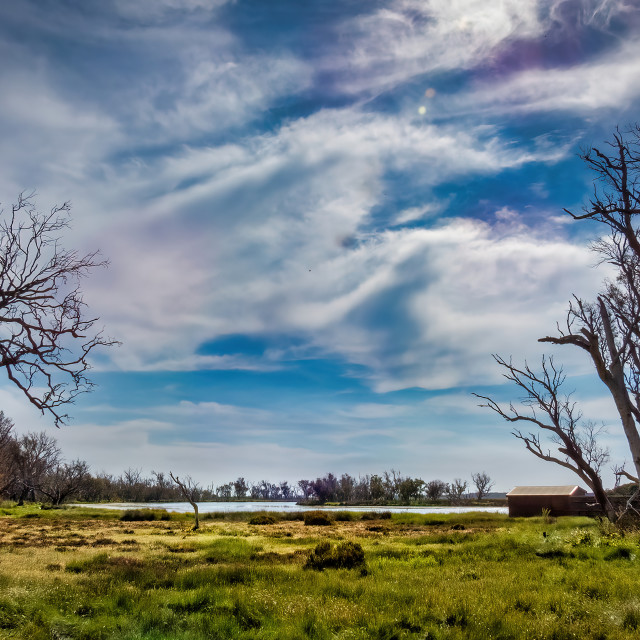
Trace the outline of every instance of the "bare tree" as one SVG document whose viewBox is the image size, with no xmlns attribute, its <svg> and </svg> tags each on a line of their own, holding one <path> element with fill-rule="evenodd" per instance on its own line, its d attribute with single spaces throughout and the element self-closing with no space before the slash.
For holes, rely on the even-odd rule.
<svg viewBox="0 0 640 640">
<path fill-rule="evenodd" d="M 18 445 L 17 440 L 13 432 L 14 425 L 13 421 L 0 410 L 0 495 L 6 495 L 11 489 L 15 483 L 17 477 Z"/>
<path fill-rule="evenodd" d="M 233 482 L 234 494 L 236 498 L 242 498 L 246 497 L 246 495 L 249 489 L 248 485 L 243 477 L 238 477 L 236 481 Z"/>
<path fill-rule="evenodd" d="M 339 483 L 340 485 L 340 497 L 341 501 L 347 503 L 351 501 L 354 494 L 355 486 L 355 480 L 349 473 L 345 473 L 341 475 Z"/>
<path fill-rule="evenodd" d="M 580 215 L 564 209 L 575 220 L 591 220 L 605 226 L 604 235 L 591 245 L 600 261 L 613 268 L 614 277 L 605 283 L 602 291 L 593 303 L 574 296 L 563 324 L 557 326 L 557 335 L 540 338 L 540 342 L 558 345 L 572 345 L 585 351 L 591 359 L 597 375 L 607 388 L 614 402 L 631 454 L 633 473 L 626 471 L 623 466 L 616 466 L 616 474 L 640 483 L 640 306 L 640 229 L 638 224 L 640 211 L 640 127 L 636 126 L 621 132 L 618 128 L 604 148 L 588 148 L 580 156 L 595 175 L 593 194 Z M 575 405 L 565 396 L 559 397 L 559 384 L 564 378 L 560 369 L 556 371 L 551 361 L 543 361 L 543 371 L 538 376 L 525 365 L 524 369 L 519 369 L 499 358 L 495 358 L 507 371 L 506 377 L 525 390 L 531 407 L 538 404 L 538 410 L 548 418 L 536 425 L 542 429 L 555 434 L 559 451 L 565 458 L 555 456 L 542 446 L 538 433 L 525 435 L 519 432 L 514 432 L 534 454 L 572 468 L 591 487 L 603 509 L 611 514 L 611 508 L 601 490 L 600 468 L 609 455 L 598 443 L 599 429 L 590 423 L 583 423 Z M 511 406 L 510 411 L 502 410 L 491 398 L 485 398 L 488 406 L 510 421 L 523 420 L 535 421 L 536 415 L 523 416 Z"/>
<path fill-rule="evenodd" d="M 37 492 L 39 492 L 46 476 L 54 470 L 60 461 L 60 450 L 55 439 L 44 432 L 29 433 L 18 439 L 18 449 L 16 463 L 16 474 L 17 496 L 20 505 L 26 499 L 35 500 Z"/>
<path fill-rule="evenodd" d="M 280 482 L 278 486 L 281 498 L 284 500 L 286 500 L 290 498 L 292 494 L 292 489 L 287 480 L 282 482 Z"/>
<path fill-rule="evenodd" d="M 307 480 L 303 479 L 299 480 L 297 484 L 303 495 L 303 500 L 308 500 L 313 493 L 312 481 Z"/>
<path fill-rule="evenodd" d="M 454 504 L 459 504 L 463 499 L 464 493 L 467 491 L 468 483 L 459 478 L 455 478 L 453 482 L 446 485 L 446 489 L 445 491 L 447 499 L 451 501 Z"/>
<path fill-rule="evenodd" d="M 487 402 L 481 406 L 491 409 L 510 423 L 524 423 L 535 426 L 535 431 L 525 432 L 515 428 L 511 433 L 523 442 L 527 449 L 540 459 L 555 463 L 574 472 L 585 482 L 594 493 L 596 499 L 605 514 L 612 516 L 614 511 L 603 487 L 600 474 L 602 466 L 608 459 L 608 452 L 598 445 L 599 430 L 591 422 L 583 423 L 582 417 L 570 395 L 563 395 L 561 391 L 565 378 L 562 368 L 555 366 L 552 358 L 542 358 L 540 373 L 534 372 L 526 363 L 522 369 L 498 356 L 494 356 L 497 363 L 505 370 L 504 377 L 515 384 L 525 395 L 522 400 L 522 409 L 515 407 L 512 402 L 506 410 L 489 397 L 473 394 Z M 547 434 L 557 453 L 553 452 L 540 433 Z"/>
<path fill-rule="evenodd" d="M 476 488 L 476 496 L 478 500 L 482 500 L 490 491 L 494 484 L 489 475 L 484 472 L 472 473 L 472 480 Z"/>
<path fill-rule="evenodd" d="M 96 347 L 115 345 L 115 341 L 93 330 L 98 318 L 86 317 L 86 307 L 79 288 L 79 280 L 95 268 L 107 265 L 96 253 L 84 255 L 62 249 L 59 235 L 68 225 L 69 203 L 54 207 L 48 214 L 40 214 L 33 205 L 33 195 L 20 194 L 18 201 L 0 222 L 0 324 L 3 328 L 0 334 L 0 366 L 4 368 L 9 378 L 42 413 L 50 413 L 57 427 L 69 418 L 62 408 L 74 400 L 77 395 L 91 389 L 93 384 L 85 374 L 90 367 L 89 356 Z"/>
<path fill-rule="evenodd" d="M 142 475 L 142 469 L 130 467 L 124 470 L 118 481 L 119 487 L 122 494 L 122 498 L 128 501 L 139 502 L 144 500 L 147 487 L 145 480 Z"/>
<path fill-rule="evenodd" d="M 405 504 L 409 504 L 412 499 L 419 499 L 423 487 L 425 483 L 419 478 L 405 477 L 407 478 L 402 479 L 399 485 L 398 490 L 400 500 Z"/>
<path fill-rule="evenodd" d="M 440 480 L 432 480 L 427 482 L 425 486 L 425 493 L 428 500 L 431 501 L 436 502 L 441 499 L 445 492 L 447 487 L 446 483 Z"/>
<path fill-rule="evenodd" d="M 199 528 L 199 514 L 197 502 L 201 492 L 200 485 L 189 476 L 184 477 L 184 480 L 181 480 L 170 471 L 170 476 L 173 481 L 178 487 L 185 500 L 188 501 L 194 510 L 194 516 L 195 520 L 193 529 L 196 530 Z"/>
<path fill-rule="evenodd" d="M 58 464 L 56 468 L 46 475 L 38 487 L 39 492 L 45 496 L 55 505 L 60 505 L 66 500 L 77 495 L 81 490 L 89 477 L 89 469 L 87 463 L 81 460 L 75 460 L 69 463 Z"/>
<path fill-rule="evenodd" d="M 152 478 L 149 483 L 149 500 L 163 500 L 169 497 L 173 489 L 172 484 L 165 476 L 164 472 L 151 470 Z"/>
<path fill-rule="evenodd" d="M 216 493 L 217 497 L 226 500 L 230 500 L 232 496 L 233 490 L 233 483 L 226 483 L 221 485 L 216 488 Z"/>
</svg>

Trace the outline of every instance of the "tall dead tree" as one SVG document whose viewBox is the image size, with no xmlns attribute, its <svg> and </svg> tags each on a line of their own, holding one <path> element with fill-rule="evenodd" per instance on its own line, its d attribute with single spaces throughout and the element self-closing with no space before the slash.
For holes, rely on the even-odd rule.
<svg viewBox="0 0 640 640">
<path fill-rule="evenodd" d="M 595 172 L 594 193 L 580 215 L 564 210 L 576 220 L 594 220 L 605 226 L 605 235 L 591 245 L 602 262 L 614 268 L 614 278 L 606 282 L 603 290 L 595 302 L 590 303 L 574 296 L 564 326 L 558 326 L 558 335 L 542 337 L 539 342 L 577 346 L 589 354 L 597 374 L 613 398 L 630 450 L 634 473 L 621 472 L 637 483 L 640 478 L 640 434 L 637 426 L 640 421 L 640 237 L 639 233 L 640 195 L 640 127 L 636 126 L 623 132 L 616 130 L 604 151 L 593 147 L 582 154 L 583 161 Z"/>
<path fill-rule="evenodd" d="M 97 347 L 115 345 L 116 341 L 104 337 L 101 332 L 93 330 L 98 319 L 87 315 L 78 282 L 93 269 L 105 265 L 96 252 L 85 255 L 63 249 L 60 243 L 60 234 L 68 225 L 69 203 L 54 207 L 49 213 L 41 214 L 35 208 L 32 197 L 21 194 L 10 212 L 0 211 L 0 367 L 4 368 L 8 377 L 40 411 L 51 415 L 57 427 L 69 418 L 63 408 L 79 394 L 92 388 L 93 384 L 87 377 L 90 353 Z"/>
<path fill-rule="evenodd" d="M 617 129 L 605 147 L 588 149 L 581 154 L 583 161 L 595 173 L 593 193 L 580 215 L 564 209 L 575 220 L 592 220 L 604 226 L 604 234 L 591 245 L 600 261 L 612 267 L 614 277 L 606 282 L 596 301 L 590 302 L 574 296 L 563 324 L 557 325 L 557 335 L 541 337 L 538 341 L 558 345 L 572 345 L 583 350 L 589 355 L 599 379 L 603 382 L 614 402 L 629 448 L 634 469 L 630 472 L 618 465 L 616 473 L 640 484 L 640 291 L 640 128 L 637 124 L 623 132 Z M 582 423 L 574 404 L 566 397 L 559 397 L 559 384 L 564 378 L 560 370 L 556 370 L 551 360 L 543 361 L 542 373 L 537 375 L 525 365 L 522 370 L 496 356 L 499 364 L 507 370 L 506 377 L 525 391 L 529 407 L 535 406 L 549 419 L 544 422 L 534 414 L 524 415 L 511 406 L 509 411 L 503 410 L 491 398 L 485 398 L 489 407 L 511 422 L 526 421 L 551 434 L 566 458 L 559 458 L 542 447 L 539 432 L 524 434 L 514 430 L 514 435 L 524 441 L 527 448 L 540 458 L 552 461 L 572 469 L 591 487 L 604 510 L 610 513 L 610 509 L 600 492 L 599 472 L 607 454 L 598 444 L 598 429 Z"/>
</svg>

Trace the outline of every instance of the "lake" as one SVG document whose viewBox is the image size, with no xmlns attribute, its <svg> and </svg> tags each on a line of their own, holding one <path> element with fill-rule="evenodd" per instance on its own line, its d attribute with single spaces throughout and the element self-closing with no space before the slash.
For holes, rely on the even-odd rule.
<svg viewBox="0 0 640 640">
<path fill-rule="evenodd" d="M 420 514 L 484 512 L 508 514 L 508 508 L 491 506 L 484 507 L 474 506 L 369 506 L 313 506 L 299 505 L 294 502 L 259 502 L 248 501 L 244 502 L 198 502 L 199 513 L 275 511 L 279 512 L 316 510 L 365 512 L 370 511 L 389 511 L 393 513 L 403 513 L 407 512 Z M 164 509 L 175 512 L 185 513 L 194 511 L 188 502 L 146 502 L 144 503 L 116 503 L 94 504 L 78 504 L 74 506 L 121 510 L 136 509 Z"/>
</svg>

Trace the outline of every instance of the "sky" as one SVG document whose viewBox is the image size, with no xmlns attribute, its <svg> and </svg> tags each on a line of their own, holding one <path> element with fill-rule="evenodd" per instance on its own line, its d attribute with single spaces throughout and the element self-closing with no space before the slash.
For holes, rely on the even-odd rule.
<svg viewBox="0 0 640 640">
<path fill-rule="evenodd" d="M 582 354 L 536 343 L 563 320 L 571 294 L 593 299 L 605 275 L 588 246 L 602 230 L 588 222 L 572 222 L 562 209 L 580 210 L 593 188 L 593 178 L 577 154 L 609 138 L 614 130 L 640 120 L 640 6 L 636 0 L 331 0 L 25 0 L 0 3 L 0 200 L 6 210 L 21 192 L 35 191 L 37 207 L 44 211 L 67 200 L 72 204 L 72 227 L 64 235 L 64 246 L 86 252 L 98 249 L 111 264 L 82 281 L 85 302 L 120 346 L 95 355 L 91 375 L 98 387 L 71 406 L 72 422 L 58 431 L 4 378 L 0 379 L 0 406 L 20 431 L 46 430 L 57 438 L 66 457 L 86 459 L 94 472 L 120 473 L 129 467 L 191 475 L 207 487 L 243 477 L 249 481 L 311 478 L 328 473 L 369 474 L 394 469 L 405 475 L 449 481 L 486 470 L 501 491 L 519 484 L 570 484 L 579 480 L 564 469 L 533 458 L 498 416 L 480 407 L 472 392 L 518 401 L 490 354 L 534 364 L 547 352 L 566 367 L 567 383 L 587 418 L 607 425 L 606 442 L 616 463 L 629 458 L 613 405 Z"/>
</svg>

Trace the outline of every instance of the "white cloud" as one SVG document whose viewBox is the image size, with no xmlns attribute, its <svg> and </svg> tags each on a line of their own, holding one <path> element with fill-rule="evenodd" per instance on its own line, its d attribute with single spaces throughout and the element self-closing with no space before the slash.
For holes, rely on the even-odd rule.
<svg viewBox="0 0 640 640">
<path fill-rule="evenodd" d="M 214 13 L 221 7 L 236 0 L 137 0 L 133 3 L 128 0 L 115 0 L 115 5 L 119 13 L 124 17 L 137 19 L 147 21 L 157 20 L 169 16 L 176 16 L 181 15 L 182 19 L 191 12 L 199 12 Z"/>
<path fill-rule="evenodd" d="M 457 414 L 480 415 L 487 416 L 486 410 L 478 406 L 483 402 L 470 393 L 456 393 L 458 392 L 435 395 L 423 402 L 425 412 L 441 415 L 453 415 Z"/>
<path fill-rule="evenodd" d="M 554 325 L 574 287 L 591 292 L 598 276 L 587 268 L 586 252 L 576 246 L 532 234 L 511 208 L 495 211 L 500 224 L 492 228 L 463 219 L 427 229 L 369 230 L 371 210 L 384 202 L 384 172 L 400 171 L 428 188 L 460 176 L 494 173 L 535 161 L 554 162 L 567 151 L 540 144 L 529 151 L 504 143 L 491 128 L 435 127 L 417 118 L 365 113 L 357 107 L 321 111 L 269 133 L 215 146 L 185 147 L 159 158 L 136 159 L 105 167 L 105 180 L 89 175 L 115 149 L 124 147 L 121 130 L 135 130 L 134 148 L 156 127 L 160 141 L 189 138 L 247 118 L 277 96 L 308 85 L 309 69 L 291 56 L 249 57 L 228 33 L 217 48 L 207 47 L 198 35 L 189 46 L 187 31 L 146 33 L 140 45 L 143 49 L 170 37 L 180 41 L 176 63 L 179 73 L 136 88 L 132 104 L 106 117 L 100 111 L 63 100 L 57 89 L 31 81 L 48 110 L 30 108 L 25 91 L 3 97 L 0 108 L 23 131 L 53 132 L 50 144 L 66 149 L 44 186 L 45 193 L 62 173 L 66 185 L 74 184 L 81 214 L 76 235 L 84 246 L 101 246 L 113 265 L 86 283 L 88 302 L 125 346 L 112 354 L 117 366 L 125 370 L 270 369 L 275 365 L 232 356 L 193 355 L 201 343 L 227 333 L 271 331 L 293 332 L 321 350 L 373 368 L 377 390 L 415 384 L 439 388 L 477 378 L 489 350 L 514 350 Z M 374 65 L 404 59 L 413 65 L 464 67 L 509 37 L 535 35 L 542 28 L 533 5 L 525 9 L 513 0 L 492 7 L 475 0 L 422 3 L 400 0 L 347 26 L 359 35 L 350 56 L 375 81 Z M 596 67 L 582 66 L 575 81 L 568 71 L 526 72 L 487 92 L 485 103 L 499 105 L 508 95 L 521 95 L 523 105 L 555 104 L 568 81 L 593 87 L 596 78 L 634 78 L 634 62 L 624 62 L 624 50 Z M 396 213 L 395 225 L 435 216 L 444 202 L 433 202 Z M 27 140 L 17 166 L 26 174 L 36 142 Z M 385 305 L 396 314 L 391 321 L 375 322 Z M 183 6 L 175 0 L 163 3 L 159 11 Z M 379 37 L 381 29 L 397 35 L 387 43 Z M 71 134 L 73 152 L 60 141 Z M 157 101 L 168 90 L 167 105 L 161 108 Z M 618 77 L 608 65 L 621 63 Z M 58 158 L 46 144 L 42 152 Z"/>
<path fill-rule="evenodd" d="M 339 58 L 327 63 L 350 71 L 341 78 L 340 89 L 346 92 L 381 91 L 405 81 L 414 76 L 431 72 L 473 67 L 482 59 L 487 58 L 495 47 L 511 38 L 530 38 L 541 34 L 544 26 L 540 20 L 538 6 L 535 2 L 524 3 L 514 0 L 507 0 L 497 3 L 489 3 L 479 0 L 396 0 L 369 15 L 356 17 L 341 26 L 339 36 L 352 43 L 346 60 Z"/>
<path fill-rule="evenodd" d="M 281 364 L 266 362 L 262 359 L 254 359 L 236 355 L 202 355 L 192 354 L 179 357 L 163 359 L 150 362 L 146 362 L 133 358 L 127 357 L 128 370 L 144 372 L 163 371 L 172 372 L 228 370 L 266 372 L 276 371 L 282 368 Z M 124 357 L 119 360 L 124 363 Z"/>
<path fill-rule="evenodd" d="M 365 420 L 385 419 L 399 417 L 407 414 L 407 406 L 377 403 L 364 403 L 352 406 L 348 409 L 343 410 L 339 412 L 343 417 Z"/>
<path fill-rule="evenodd" d="M 625 14 L 632 14 L 638 9 L 633 0 L 578 0 L 551 0 L 549 10 L 549 16 L 550 20 L 568 27 L 575 27 L 575 22 L 579 25 L 590 25 L 605 29 L 609 28 L 612 19 L 616 17 L 624 19 Z M 568 21 L 568 16 L 574 19 L 574 24 Z"/>
<path fill-rule="evenodd" d="M 434 218 L 446 208 L 447 202 L 432 202 L 425 205 L 409 208 L 398 212 L 393 222 L 394 225 L 401 225 Z"/>
<path fill-rule="evenodd" d="M 257 420 L 265 421 L 273 417 L 271 413 L 264 410 L 238 406 L 209 401 L 210 402 L 200 402 L 182 401 L 175 405 L 167 405 L 156 407 L 152 410 L 159 415 L 176 416 L 183 420 L 198 418 L 199 417 L 221 419 L 219 418 L 229 419 L 235 422 L 236 427 L 253 422 Z"/>
<path fill-rule="evenodd" d="M 128 468 L 137 468 L 147 475 L 153 470 L 190 475 L 205 486 L 231 481 L 242 474 L 248 481 L 257 481 L 263 478 L 273 481 L 288 479 L 292 481 L 326 472 L 327 468 L 346 468 L 341 459 L 349 454 L 321 453 L 302 447 L 263 441 L 257 447 L 253 438 L 246 442 L 234 443 L 172 439 L 170 446 L 157 438 L 159 432 L 179 431 L 179 426 L 174 423 L 149 419 L 140 419 L 115 423 L 105 426 L 86 423 L 67 428 L 55 434 L 66 458 L 71 459 L 78 457 L 85 459 L 94 472 L 106 471 L 117 476 Z"/>
<path fill-rule="evenodd" d="M 548 69 L 529 69 L 515 74 L 501 82 L 490 82 L 476 87 L 471 91 L 447 98 L 443 109 L 454 115 L 488 113 L 511 113 L 541 111 L 565 111 L 573 113 L 591 113 L 604 109 L 619 111 L 630 107 L 640 94 L 640 64 L 635 53 L 640 45 L 638 40 L 624 41 L 618 49 L 602 58 L 566 68 Z"/>
<path fill-rule="evenodd" d="M 54 193 L 59 202 L 69 199 L 70 185 L 91 181 L 97 172 L 102 171 L 105 156 L 115 149 L 123 140 L 118 122 L 98 107 L 72 103 L 52 83 L 47 72 L 47 66 L 38 62 L 32 66 L 20 64 L 17 69 L 11 65 L 0 70 L 0 82 L 11 90 L 0 92 L 0 155 L 11 160 L 4 163 L 0 184 L 3 193 L 14 195 L 23 190 L 43 189 Z M 4 56 L 7 46 L 0 42 L 0 56 Z M 10 57 L 17 56 L 14 50 Z M 51 190 L 46 186 L 53 183 Z"/>
<path fill-rule="evenodd" d="M 144 135 L 145 143 L 154 145 L 170 141 L 188 141 L 200 136 L 243 124 L 255 117 L 259 117 L 275 98 L 304 90 L 310 83 L 311 71 L 304 63 L 291 56 L 251 56 L 226 50 L 219 52 L 191 45 L 187 47 L 188 53 L 179 61 L 180 73 L 164 79 L 158 78 L 136 95 L 127 115 L 133 116 L 130 135 L 137 136 Z"/>
<path fill-rule="evenodd" d="M 368 231 L 370 210 L 381 201 L 384 168 L 395 165 L 428 185 L 458 176 L 556 159 L 557 150 L 522 151 L 502 144 L 484 128 L 462 132 L 380 115 L 364 114 L 353 108 L 319 113 L 244 144 L 184 150 L 179 154 L 138 168 L 121 176 L 126 197 L 141 200 L 152 184 L 166 192 L 141 208 L 130 222 L 119 220 L 100 230 L 100 245 L 113 262 L 109 272 L 88 283 L 87 300 L 125 346 L 112 355 L 119 368 L 137 370 L 185 370 L 189 368 L 262 368 L 250 359 L 190 356 L 201 343 L 227 333 L 284 332 L 299 336 L 320 350 L 372 368 L 378 391 L 418 384 L 436 388 L 477 379 L 490 351 L 511 349 L 553 327 L 575 285 L 592 292 L 596 275 L 585 267 L 589 256 L 583 249 L 533 233 L 505 208 L 497 213 L 501 223 L 493 227 L 463 219 L 425 228 Z M 376 313 L 387 304 L 395 317 L 377 323 Z M 200 178 L 193 186 L 177 188 L 193 174 Z M 467 353 L 474 354 L 468 367 L 458 366 Z M 435 203 L 409 215 L 425 215 Z M 272 369 L 273 360 L 261 366 Z"/>
</svg>

